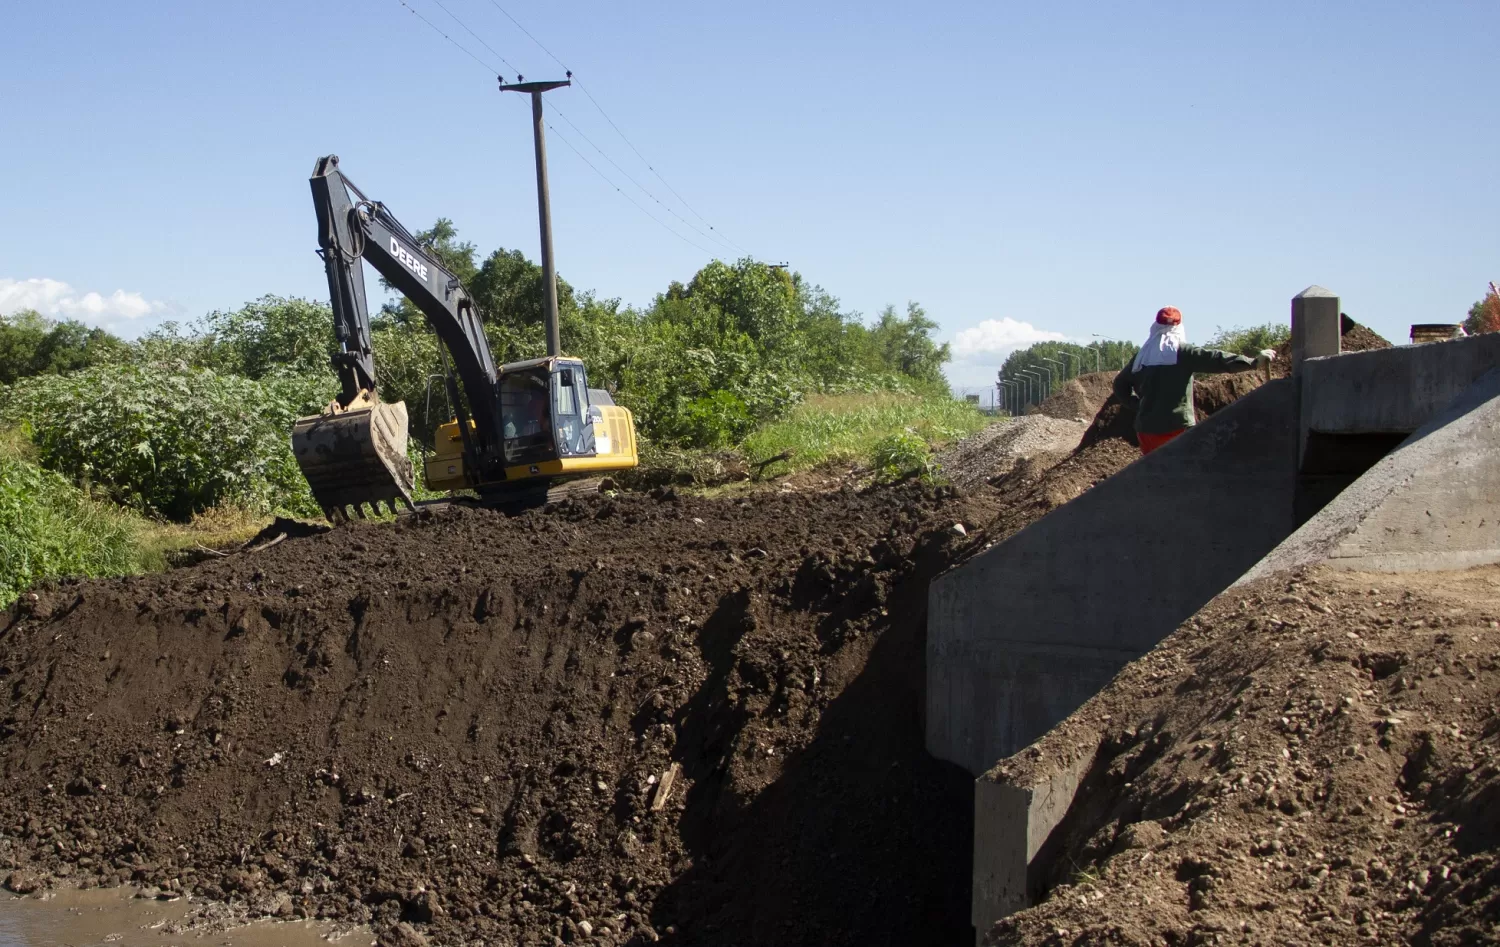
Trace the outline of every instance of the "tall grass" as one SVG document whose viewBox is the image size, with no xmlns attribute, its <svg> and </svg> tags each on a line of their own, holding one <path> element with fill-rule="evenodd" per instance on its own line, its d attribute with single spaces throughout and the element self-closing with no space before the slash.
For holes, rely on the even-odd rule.
<svg viewBox="0 0 1500 947">
<path fill-rule="evenodd" d="M 61 476 L 38 466 L 29 455 L 29 445 L 18 432 L 0 432 L 0 607 L 7 606 L 35 582 L 54 576 L 96 576 L 129 574 L 141 571 L 142 565 L 137 541 L 147 523 L 111 504 L 94 500 Z"/>
<path fill-rule="evenodd" d="M 95 577 L 128 575 L 165 569 L 174 555 L 185 550 L 235 545 L 251 537 L 268 522 L 270 517 L 230 506 L 216 507 L 198 514 L 185 524 L 149 520 L 111 502 L 95 499 L 61 475 L 38 466 L 30 443 L 20 431 L 0 429 L 0 608 L 8 606 L 37 581 L 64 576 Z"/>
<path fill-rule="evenodd" d="M 848 394 L 811 396 L 783 420 L 759 428 L 746 439 L 741 448 L 753 465 L 788 452 L 791 459 L 767 465 L 764 472 L 769 476 L 804 470 L 831 463 L 868 462 L 878 442 L 891 435 L 908 432 L 937 447 L 984 428 L 990 421 L 969 404 L 941 395 L 924 396 L 889 393 L 854 393 Z"/>
</svg>

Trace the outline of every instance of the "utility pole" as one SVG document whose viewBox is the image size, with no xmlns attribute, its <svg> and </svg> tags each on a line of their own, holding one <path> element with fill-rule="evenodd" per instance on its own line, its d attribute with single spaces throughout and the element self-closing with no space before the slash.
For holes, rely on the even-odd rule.
<svg viewBox="0 0 1500 947">
<path fill-rule="evenodd" d="M 524 77 L 518 75 L 516 84 L 505 84 L 503 77 L 499 77 L 499 91 L 514 91 L 531 94 L 541 248 L 544 285 L 544 316 L 546 331 L 548 357 L 561 356 L 556 269 L 553 252 L 549 189 L 546 158 L 542 96 L 544 92 L 571 85 L 571 71 L 566 80 L 525 82 Z"/>
</svg>

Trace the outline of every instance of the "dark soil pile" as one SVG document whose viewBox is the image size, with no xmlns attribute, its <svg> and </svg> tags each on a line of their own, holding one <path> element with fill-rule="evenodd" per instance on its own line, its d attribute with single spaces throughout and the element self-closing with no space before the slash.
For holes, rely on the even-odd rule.
<svg viewBox="0 0 1500 947">
<path fill-rule="evenodd" d="M 1042 455 L 1020 462 L 1011 473 L 994 484 L 1000 495 L 1000 509 L 978 537 L 982 540 L 976 552 L 985 544 L 999 542 L 1060 506 L 1070 501 L 1130 464 L 1140 456 L 1139 448 L 1122 439 L 1109 438 L 1059 458 L 1055 455 Z"/>
<path fill-rule="evenodd" d="M 971 779 L 925 754 L 920 716 L 927 582 L 965 542 L 953 524 L 988 519 L 992 503 L 912 487 L 716 500 L 659 496 L 574 501 L 514 518 L 459 508 L 387 524 L 358 523 L 156 577 L 53 585 L 23 599 L 0 625 L 0 851 L 15 891 L 61 879 L 93 885 L 131 882 L 238 903 L 253 913 L 369 920 L 388 942 L 415 942 L 399 924 L 413 924 L 436 943 L 953 944 L 967 931 Z"/>
<path fill-rule="evenodd" d="M 1346 314 L 1341 314 L 1341 352 L 1357 352 L 1389 348 L 1393 347 L 1392 343 L 1364 325 L 1358 323 Z M 1289 341 L 1276 348 L 1277 355 L 1272 364 L 1272 377 L 1288 377 L 1291 372 L 1291 347 Z"/>
<path fill-rule="evenodd" d="M 1039 412 L 1052 417 L 1067 420 L 1081 419 L 1086 420 L 1092 418 L 1109 397 L 1116 372 L 1095 372 L 1081 375 L 1066 381 L 1060 391 L 1043 401 L 1039 406 Z"/>
<path fill-rule="evenodd" d="M 1494 943 L 1500 936 L 1500 857 L 1500 567 L 1458 573 L 1401 576 L 1324 572 L 1265 580 L 1218 598 L 1034 747 L 1000 765 L 992 775 L 1029 780 L 1081 753 L 1095 755 L 1074 804 L 1044 849 L 1052 871 L 1043 902 L 996 925 L 987 942 L 1002 945 L 1386 944 L 1443 945 Z"/>
</svg>

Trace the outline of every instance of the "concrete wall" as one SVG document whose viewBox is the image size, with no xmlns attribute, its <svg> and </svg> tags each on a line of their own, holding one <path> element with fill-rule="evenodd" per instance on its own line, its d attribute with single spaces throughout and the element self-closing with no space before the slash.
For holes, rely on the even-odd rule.
<svg viewBox="0 0 1500 947">
<path fill-rule="evenodd" d="M 930 588 L 927 654 L 927 748 L 934 756 L 957 763 L 976 775 L 1035 740 L 1103 687 L 1124 664 L 1150 648 L 1291 533 L 1296 440 L 1291 380 L 1265 385 L 1186 434 L 962 566 L 934 580 Z"/>
<path fill-rule="evenodd" d="M 1030 905 L 1029 875 L 1031 862 L 1070 807 L 1081 781 L 1089 770 L 1095 754 L 1082 752 L 1056 771 L 1012 783 L 979 777 L 975 783 L 974 810 L 975 814 L 971 916 L 978 943 L 995 921 Z"/>
<path fill-rule="evenodd" d="M 1322 563 L 1337 567 L 1375 571 L 1426 571 L 1461 568 L 1500 561 L 1500 369 L 1491 369 L 1322 509 L 1244 577 L 1243 583 L 1287 569 Z M 1454 343 L 1437 343 L 1410 351 L 1444 348 Z"/>
<path fill-rule="evenodd" d="M 1500 363 L 1500 332 L 1454 340 L 1310 359 L 1302 364 L 1298 382 L 1301 387 L 1301 430 L 1335 434 L 1415 431 L 1441 412 L 1470 385 Z"/>
</svg>

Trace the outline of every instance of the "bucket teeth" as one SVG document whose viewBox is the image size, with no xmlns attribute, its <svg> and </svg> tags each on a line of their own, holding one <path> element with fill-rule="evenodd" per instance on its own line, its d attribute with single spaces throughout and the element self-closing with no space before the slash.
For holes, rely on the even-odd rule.
<svg viewBox="0 0 1500 947">
<path fill-rule="evenodd" d="M 382 403 L 366 395 L 348 409 L 333 407 L 321 414 L 297 420 L 292 433 L 293 452 L 316 500 L 330 522 L 348 522 L 350 506 L 359 519 L 367 517 L 362 507 L 367 502 L 378 515 L 382 500 L 394 510 L 398 500 L 410 506 L 414 477 L 412 466 L 406 455 L 407 433 L 407 411 L 403 402 Z"/>
</svg>

